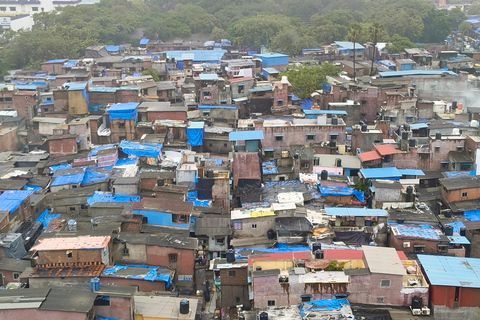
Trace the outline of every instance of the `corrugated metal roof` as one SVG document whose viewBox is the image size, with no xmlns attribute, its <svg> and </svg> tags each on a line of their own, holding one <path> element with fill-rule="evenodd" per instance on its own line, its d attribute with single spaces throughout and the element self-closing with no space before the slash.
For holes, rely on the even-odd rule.
<svg viewBox="0 0 480 320">
<path fill-rule="evenodd" d="M 420 261 L 431 285 L 435 285 L 461 287 L 480 288 L 480 259 L 472 258 L 466 258 L 445 256 L 423 255 L 417 255 Z"/>
<path fill-rule="evenodd" d="M 216 74 L 205 74 L 203 73 L 199 75 L 200 80 L 204 81 L 205 80 L 212 80 L 210 81 L 218 80 L 218 75 Z"/>
<path fill-rule="evenodd" d="M 63 237 L 47 238 L 39 239 L 37 244 L 32 248 L 35 251 L 65 250 L 86 249 L 100 249 L 105 248 L 108 244 L 111 238 L 110 236 L 81 236 L 77 237 Z"/>
<path fill-rule="evenodd" d="M 263 140 L 264 138 L 264 134 L 262 130 L 258 130 L 254 131 L 242 131 L 230 132 L 230 141 L 236 141 L 259 140 Z"/>
<path fill-rule="evenodd" d="M 422 170 L 408 169 L 399 169 L 398 171 L 404 176 L 425 176 L 425 174 Z"/>
<path fill-rule="evenodd" d="M 288 55 L 277 53 L 265 53 L 263 54 L 255 54 L 256 57 L 261 58 L 265 58 L 282 57 L 289 57 Z"/>
<path fill-rule="evenodd" d="M 358 156 L 362 161 L 363 162 L 377 160 L 381 159 L 381 157 L 377 151 L 368 151 L 370 152 L 365 152 L 358 154 Z"/>
<path fill-rule="evenodd" d="M 166 51 L 167 58 L 174 58 L 178 61 L 183 61 L 183 54 L 193 54 L 194 56 L 193 61 L 198 62 L 219 62 L 227 51 L 225 50 L 192 50 L 188 51 Z"/>
<path fill-rule="evenodd" d="M 375 147 L 374 147 L 381 156 L 392 155 L 398 153 L 398 150 L 394 148 L 391 144 L 386 144 L 382 145 L 375 145 Z"/>
<path fill-rule="evenodd" d="M 304 110 L 304 113 L 307 115 L 328 114 L 326 115 L 347 115 L 347 112 L 343 110 Z"/>
<path fill-rule="evenodd" d="M 56 59 L 54 60 L 50 60 L 46 62 L 43 63 L 45 64 L 55 64 L 64 63 L 68 61 L 68 59 Z"/>
<path fill-rule="evenodd" d="M 388 215 L 388 211 L 381 209 L 354 208 L 342 207 L 332 207 L 328 208 L 325 208 L 325 213 L 326 211 L 327 216 L 351 216 L 356 217 L 354 216 L 363 217 L 368 217 L 372 216 L 379 217 L 387 217 Z"/>
<path fill-rule="evenodd" d="M 369 268 L 372 273 L 385 274 L 402 275 L 406 275 L 406 271 L 402 264 L 397 252 L 394 248 L 381 247 L 365 246 L 361 246 L 364 252 L 365 258 Z"/>
<path fill-rule="evenodd" d="M 385 168 L 381 168 L 361 169 L 360 171 L 363 176 L 367 179 L 388 178 L 400 178 L 402 175 L 396 167 L 389 167 Z"/>
<path fill-rule="evenodd" d="M 119 103 L 111 106 L 108 110 L 108 112 L 115 111 L 131 111 L 135 110 L 138 107 L 139 103 L 133 102 L 129 103 Z"/>
<path fill-rule="evenodd" d="M 463 244 L 467 245 L 471 244 L 469 240 L 464 236 L 448 236 L 446 237 L 450 240 L 450 244 Z"/>
<path fill-rule="evenodd" d="M 430 126 L 426 123 L 414 123 L 416 124 L 411 124 L 410 127 L 412 130 L 415 130 L 427 128 Z"/>
<path fill-rule="evenodd" d="M 344 49 L 345 50 L 353 50 L 354 48 L 354 44 L 353 42 L 343 41 L 335 41 L 334 43 L 338 45 L 340 50 Z M 358 43 L 355 43 L 355 50 L 365 49 L 365 47 Z"/>
<path fill-rule="evenodd" d="M 280 72 L 276 69 L 271 67 L 265 67 L 267 68 L 263 68 L 263 71 L 267 72 L 269 74 L 277 74 Z"/>
<path fill-rule="evenodd" d="M 412 76 L 418 76 L 439 75 L 446 74 L 454 76 L 458 76 L 457 74 L 451 71 L 437 70 L 407 70 L 405 71 L 397 71 L 383 72 L 379 72 L 379 75 L 384 78 L 387 77 L 393 77 Z"/>
<path fill-rule="evenodd" d="M 66 89 L 69 91 L 80 91 L 86 89 L 87 83 L 77 83 L 74 82 L 70 83 L 65 83 L 64 86 L 68 88 Z"/>
<path fill-rule="evenodd" d="M 267 86 L 262 86 L 254 87 L 250 89 L 247 90 L 250 92 L 265 92 L 272 91 L 273 89 L 272 85 L 265 85 Z"/>
<path fill-rule="evenodd" d="M 30 195 L 34 193 L 34 191 L 32 190 L 8 190 L 6 191 L 0 195 L 0 211 L 7 211 L 11 213 L 13 213 Z"/>
</svg>

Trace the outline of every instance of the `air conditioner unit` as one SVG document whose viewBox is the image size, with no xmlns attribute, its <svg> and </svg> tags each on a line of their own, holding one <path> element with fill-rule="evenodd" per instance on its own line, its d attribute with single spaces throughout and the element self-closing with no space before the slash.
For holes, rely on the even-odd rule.
<svg viewBox="0 0 480 320">
<path fill-rule="evenodd" d="M 428 307 L 424 306 L 423 308 L 422 306 L 421 312 L 422 310 L 422 315 L 430 315 L 431 313 L 430 314 L 430 309 Z"/>
<path fill-rule="evenodd" d="M 404 248 L 410 248 L 410 242 L 404 242 L 403 245 Z"/>
</svg>

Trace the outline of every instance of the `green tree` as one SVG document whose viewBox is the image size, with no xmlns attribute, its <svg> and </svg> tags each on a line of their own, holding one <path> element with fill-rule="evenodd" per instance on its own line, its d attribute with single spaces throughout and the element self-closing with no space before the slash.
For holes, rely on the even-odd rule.
<svg viewBox="0 0 480 320">
<path fill-rule="evenodd" d="M 157 82 L 160 81 L 159 72 L 159 71 L 153 68 L 152 68 L 145 70 L 142 74 L 142 75 L 147 76 L 149 75 L 153 77 L 153 81 Z"/>
<path fill-rule="evenodd" d="M 394 35 L 386 46 L 386 50 L 391 54 L 400 53 L 404 51 L 405 50 L 403 49 L 419 47 L 416 45 L 407 38 L 399 35 Z"/>
<path fill-rule="evenodd" d="M 227 39 L 228 37 L 228 32 L 223 29 L 218 27 L 214 27 L 210 35 L 210 38 L 208 39 L 215 41 L 215 42 L 219 42 L 223 39 Z"/>
<path fill-rule="evenodd" d="M 356 44 L 362 32 L 361 27 L 359 24 L 353 24 L 355 25 L 351 25 L 348 31 L 347 38 L 348 41 L 353 42 L 353 79 L 355 82 L 356 78 Z"/>
<path fill-rule="evenodd" d="M 289 66 L 286 71 L 280 73 L 279 77 L 287 76 L 289 81 L 292 85 L 293 93 L 298 97 L 302 99 L 309 98 L 313 92 L 319 88 L 326 80 L 326 76 L 331 76 L 338 75 L 341 69 L 330 63 L 326 63 L 321 66 L 315 65 L 303 65 L 305 64 Z"/>
<path fill-rule="evenodd" d="M 230 40 L 236 45 L 240 46 L 247 45 L 254 45 L 258 47 L 265 45 L 269 46 L 273 38 L 281 31 L 287 28 L 289 24 L 289 19 L 285 17 L 280 17 L 272 15 L 258 15 L 242 19 L 233 24 L 229 29 Z"/>
<path fill-rule="evenodd" d="M 273 38 L 271 44 L 271 48 L 276 51 L 279 51 L 288 55 L 293 56 L 300 53 L 302 49 L 309 48 L 316 46 L 316 42 L 314 38 L 310 36 L 306 35 L 300 35 L 297 31 L 293 29 L 289 29 L 279 33 Z"/>
<path fill-rule="evenodd" d="M 376 59 L 377 47 L 376 49 L 379 40 L 381 39 L 382 35 L 385 31 L 383 26 L 376 22 L 375 22 L 368 26 L 368 35 L 370 39 L 373 43 L 373 53 L 371 67 L 370 75 L 373 75 L 374 65 L 374 63 Z"/>
<path fill-rule="evenodd" d="M 478 2 L 471 4 L 468 10 L 468 14 L 471 15 L 479 15 L 480 13 L 480 3 Z"/>
<path fill-rule="evenodd" d="M 469 23 L 465 21 L 461 23 L 458 28 L 461 32 L 463 35 L 467 35 L 472 29 L 472 25 Z"/>
</svg>

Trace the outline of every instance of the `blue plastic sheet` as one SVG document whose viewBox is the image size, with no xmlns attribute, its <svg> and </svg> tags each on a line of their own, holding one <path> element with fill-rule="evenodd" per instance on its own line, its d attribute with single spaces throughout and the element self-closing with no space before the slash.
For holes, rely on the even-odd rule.
<svg viewBox="0 0 480 320">
<path fill-rule="evenodd" d="M 364 192 L 356 190 L 352 188 L 344 187 L 335 187 L 331 186 L 325 187 L 319 186 L 319 189 L 323 197 L 330 196 L 335 196 L 339 197 L 344 196 L 349 196 L 354 195 L 360 202 L 364 202 L 365 200 L 364 196 Z"/>
<path fill-rule="evenodd" d="M 455 222 L 451 223 L 447 223 L 446 225 L 454 227 L 453 228 L 453 232 L 456 233 L 460 234 L 460 230 L 461 228 L 465 228 L 465 224 L 464 226 L 463 222 Z"/>
<path fill-rule="evenodd" d="M 301 314 L 303 320 L 309 312 L 322 311 L 340 311 L 343 305 L 350 305 L 347 299 L 332 299 L 328 300 L 317 300 L 303 303 L 299 306 Z"/>
<path fill-rule="evenodd" d="M 97 202 L 116 202 L 120 203 L 135 202 L 140 202 L 141 198 L 139 196 L 115 195 L 114 196 L 111 192 L 107 192 L 97 191 L 94 194 L 87 199 L 87 202 L 90 206 Z"/>
<path fill-rule="evenodd" d="M 158 211 L 138 210 L 133 210 L 133 213 L 137 215 L 142 215 L 148 219 L 148 224 L 167 227 L 185 229 L 189 229 L 190 225 L 187 223 L 174 223 L 172 218 L 172 214 Z"/>
<path fill-rule="evenodd" d="M 20 205 L 35 191 L 31 190 L 8 190 L 0 195 L 0 211 L 7 211 L 11 214 L 20 207 Z"/>
<path fill-rule="evenodd" d="M 453 178 L 470 176 L 474 176 L 476 175 L 475 171 L 453 171 L 451 172 L 443 172 L 444 175 L 448 178 Z"/>
<path fill-rule="evenodd" d="M 42 188 L 38 186 L 29 185 L 25 185 L 25 189 L 28 191 L 33 191 L 34 193 L 38 192 L 42 190 Z"/>
<path fill-rule="evenodd" d="M 51 186 L 58 186 L 70 184 L 76 184 L 81 183 L 83 179 L 85 174 L 83 173 L 79 173 L 81 174 L 68 175 L 60 176 L 56 177 Z"/>
<path fill-rule="evenodd" d="M 166 282 L 166 288 L 168 289 L 172 282 L 172 276 L 163 274 L 158 274 L 157 271 L 162 270 L 168 270 L 165 268 L 151 266 L 139 265 L 116 265 L 113 267 L 105 270 L 102 274 L 107 275 L 116 276 L 116 272 L 120 270 L 125 270 L 129 268 L 145 268 L 147 272 L 143 275 L 129 275 L 125 277 L 127 278 L 136 279 L 140 279 L 153 282 L 156 280 Z"/>
<path fill-rule="evenodd" d="M 201 146 L 203 145 L 204 129 L 205 128 L 187 128 L 188 144 L 190 144 L 192 146 Z"/>
<path fill-rule="evenodd" d="M 246 258 L 250 255 L 254 254 L 255 253 L 280 253 L 297 252 L 301 252 L 310 251 L 310 247 L 308 246 L 288 246 L 284 244 L 280 244 L 279 243 L 278 248 L 251 248 L 237 249 L 236 252 L 236 256 L 239 258 Z"/>
<path fill-rule="evenodd" d="M 116 104 L 110 107 L 107 111 L 109 113 L 110 117 L 110 122 L 112 122 L 112 120 L 137 120 L 138 113 L 137 106 L 140 104 L 136 103 L 119 103 L 121 104 Z"/>
<path fill-rule="evenodd" d="M 61 218 L 61 214 L 50 214 L 48 210 L 45 210 L 37 219 L 36 221 L 38 222 L 42 222 L 43 224 L 43 232 L 44 230 L 44 233 L 52 219 Z"/>
<path fill-rule="evenodd" d="M 56 171 L 60 170 L 67 169 L 72 169 L 72 165 L 70 164 L 63 164 L 61 165 L 52 166 L 50 167 L 50 171 L 53 175 Z"/>
<path fill-rule="evenodd" d="M 138 158 L 129 158 L 125 159 L 118 159 L 118 160 L 115 165 L 115 167 L 119 167 L 133 165 L 137 165 L 138 161 Z"/>
<path fill-rule="evenodd" d="M 275 161 L 270 161 L 268 162 L 263 162 L 262 165 L 263 174 L 277 174 L 278 172 Z"/>
<path fill-rule="evenodd" d="M 476 221 L 480 221 L 480 210 L 475 210 L 473 211 L 468 211 L 464 212 L 464 215 L 466 219 L 473 222 Z"/>
<path fill-rule="evenodd" d="M 312 99 L 302 99 L 304 100 L 299 100 L 299 105 L 303 107 L 304 110 L 309 110 L 313 107 L 314 103 L 314 100 Z"/>
<path fill-rule="evenodd" d="M 117 145 L 111 144 L 108 145 L 103 145 L 93 149 L 90 151 L 89 156 L 95 156 L 99 153 L 97 152 L 108 149 L 115 149 Z"/>
<path fill-rule="evenodd" d="M 86 172 L 83 178 L 81 186 L 82 185 L 90 184 L 92 183 L 101 182 L 107 180 L 109 177 L 109 173 L 104 170 L 101 170 L 104 172 L 99 172 L 94 169 L 87 168 Z"/>
<path fill-rule="evenodd" d="M 122 148 L 123 152 L 129 155 L 142 156 L 149 157 L 158 158 L 161 152 L 163 145 L 161 144 L 141 143 L 123 140 L 121 140 L 120 147 Z"/>
</svg>

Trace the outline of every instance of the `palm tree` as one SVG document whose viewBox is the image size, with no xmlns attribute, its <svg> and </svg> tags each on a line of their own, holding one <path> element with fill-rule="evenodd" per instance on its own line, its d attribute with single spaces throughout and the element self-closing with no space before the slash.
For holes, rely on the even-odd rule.
<svg viewBox="0 0 480 320">
<path fill-rule="evenodd" d="M 353 76 L 354 82 L 356 79 L 356 43 L 358 40 L 360 36 L 361 30 L 361 26 L 358 24 L 354 24 L 349 27 L 347 38 L 348 41 L 353 42 Z"/>
<path fill-rule="evenodd" d="M 370 75 L 373 75 L 374 63 L 376 59 L 377 48 L 376 47 L 380 37 L 380 34 L 385 31 L 383 25 L 379 24 L 378 22 L 374 22 L 369 26 L 368 33 L 373 42 L 373 53 L 371 67 Z"/>
</svg>

